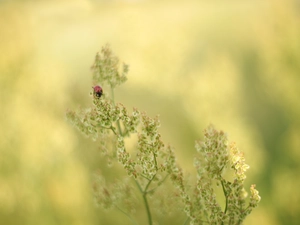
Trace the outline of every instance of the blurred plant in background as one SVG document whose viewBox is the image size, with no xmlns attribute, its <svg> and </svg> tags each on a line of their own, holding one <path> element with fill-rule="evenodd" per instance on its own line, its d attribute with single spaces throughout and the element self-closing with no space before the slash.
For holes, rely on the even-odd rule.
<svg viewBox="0 0 300 225">
<path fill-rule="evenodd" d="M 111 160 L 118 161 L 123 167 L 129 177 L 132 177 L 132 183 L 128 182 L 128 177 L 124 177 L 121 182 L 106 185 L 105 179 L 102 175 L 96 176 L 94 188 L 96 202 L 106 209 L 115 207 L 129 217 L 133 224 L 138 224 L 130 214 L 136 205 L 137 191 L 142 197 L 146 210 L 149 225 L 155 224 L 150 201 L 157 199 L 167 201 L 170 196 L 162 195 L 156 195 L 156 190 L 165 185 L 165 180 L 170 179 L 173 185 L 165 190 L 169 194 L 173 192 L 173 198 L 181 198 L 182 204 L 177 205 L 173 204 L 172 207 L 180 209 L 186 213 L 187 218 L 184 224 L 224 224 L 242 224 L 246 216 L 258 205 L 260 198 L 254 184 L 251 187 L 250 200 L 247 204 L 247 193 L 244 188 L 245 172 L 250 167 L 244 163 L 245 159 L 233 142 L 229 147 L 225 132 L 215 130 L 212 125 L 205 130 L 205 141 L 196 143 L 196 149 L 200 153 L 195 162 L 198 173 L 197 183 L 194 188 L 194 192 L 191 194 L 182 169 L 178 164 L 177 159 L 171 146 L 165 146 L 158 131 L 160 124 L 158 117 L 154 119 L 134 108 L 131 115 L 123 104 L 114 104 L 114 88 L 126 81 L 126 75 L 128 71 L 128 66 L 124 64 L 123 70 L 119 73 L 119 59 L 113 55 L 108 45 L 102 48 L 101 54 L 97 53 L 93 67 L 93 84 L 105 84 L 112 91 L 111 99 L 105 93 L 102 98 L 93 92 L 93 104 L 92 108 L 81 110 L 79 112 L 67 111 L 67 118 L 83 133 L 96 141 L 100 141 L 100 149 L 104 150 L 105 154 L 111 155 L 109 165 L 111 165 Z M 222 186 L 225 202 L 224 211 L 217 200 L 216 193 L 213 187 L 215 183 Z M 126 148 L 125 140 L 131 137 L 135 134 L 137 142 L 132 150 Z M 227 168 L 234 169 L 234 178 L 230 181 L 226 180 L 223 175 Z M 132 186 L 134 182 L 137 186 L 135 191 Z M 109 176 L 116 176 L 112 170 Z M 162 221 L 156 221 L 157 225 Z M 148 199 L 151 194 L 151 200 Z"/>
<path fill-rule="evenodd" d="M 105 177 L 105 183 L 112 189 L 124 189 L 122 168 L 114 161 L 116 156 L 103 149 L 95 149 L 95 144 L 77 133 L 65 120 L 64 114 L 67 106 L 73 109 L 80 105 L 84 108 L 90 108 L 90 98 L 86 90 L 91 88 L 88 69 L 95 55 L 95 50 L 108 41 L 117 49 L 120 57 L 128 60 L 131 64 L 130 77 L 126 83 L 115 90 L 116 101 L 131 109 L 133 105 L 153 119 L 159 112 L 162 125 L 159 129 L 165 143 L 172 143 L 178 162 L 191 175 L 196 170 L 191 162 L 195 155 L 194 142 L 197 138 L 206 139 L 201 132 L 211 121 L 217 127 L 224 127 L 232 140 L 238 140 L 238 146 L 244 153 L 251 170 L 247 170 L 246 188 L 252 185 L 248 182 L 254 180 L 263 198 L 259 205 L 245 221 L 245 225 L 259 224 L 272 225 L 298 225 L 300 220 L 300 195 L 299 188 L 300 158 L 300 105 L 298 100 L 300 95 L 300 46 L 300 17 L 298 0 L 235 1 L 168 0 L 162 1 L 136 1 L 120 0 L 112 1 L 80 0 L 40 1 L 24 0 L 7 1 L 0 1 L 0 126 L 0 221 L 4 224 L 86 225 L 103 224 L 114 219 L 114 224 L 132 222 L 114 211 L 103 212 L 93 207 L 90 185 L 95 180 L 92 171 Z M 168 209 L 172 204 L 178 205 L 177 199 L 170 205 L 172 194 L 165 191 L 174 185 L 167 178 L 162 186 L 156 189 L 156 194 L 169 196 L 168 201 L 151 198 L 149 202 L 158 207 L 152 207 L 155 218 L 163 223 L 176 223 L 179 219 L 164 221 L 165 215 L 172 211 L 176 215 L 181 215 L 177 209 Z M 137 142 L 137 135 L 124 138 L 126 150 L 134 149 Z M 116 139 L 109 135 L 109 141 L 103 138 L 110 150 L 115 144 Z M 107 85 L 104 90 L 107 99 L 112 99 L 111 89 Z M 136 219 L 141 222 L 145 213 L 135 212 Z M 231 180 L 233 175 L 226 169 L 224 177 Z M 222 196 L 222 185 L 215 188 L 218 196 Z M 111 174 L 107 163 L 120 173 Z M 191 184 L 197 181 L 187 174 L 186 178 Z M 225 204 L 225 199 L 221 198 L 217 201 Z M 97 155 L 106 155 L 106 160 Z M 138 209 L 144 209 L 143 205 L 138 205 Z M 102 165 L 101 172 L 96 171 Z M 134 208 L 125 206 L 134 212 Z"/>
</svg>

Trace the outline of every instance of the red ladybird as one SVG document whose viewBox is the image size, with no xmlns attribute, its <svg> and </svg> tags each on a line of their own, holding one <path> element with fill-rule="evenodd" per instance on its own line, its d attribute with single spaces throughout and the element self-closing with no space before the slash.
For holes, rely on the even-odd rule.
<svg viewBox="0 0 300 225">
<path fill-rule="evenodd" d="M 94 96 L 97 96 L 95 97 L 100 98 L 101 97 L 103 93 L 103 89 L 98 85 L 94 87 L 93 86 L 94 92 Z"/>
</svg>

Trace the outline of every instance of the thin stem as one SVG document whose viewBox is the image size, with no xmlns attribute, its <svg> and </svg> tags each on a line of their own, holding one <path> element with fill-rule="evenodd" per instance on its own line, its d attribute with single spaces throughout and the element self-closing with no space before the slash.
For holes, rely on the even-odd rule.
<svg viewBox="0 0 300 225">
<path fill-rule="evenodd" d="M 144 175 L 142 174 L 140 174 L 142 177 L 149 181 L 152 180 L 150 179 Z"/>
<path fill-rule="evenodd" d="M 146 195 L 148 194 L 146 193 L 143 194 L 143 199 L 146 207 L 148 220 L 149 225 L 152 225 L 152 218 L 149 206 Z"/>
<path fill-rule="evenodd" d="M 119 207 L 116 205 L 115 206 L 118 210 L 124 214 L 131 220 L 133 224 L 138 225 L 138 224 L 132 217 Z"/>
<path fill-rule="evenodd" d="M 143 191 L 140 185 L 137 180 L 134 179 L 135 182 L 138 187 L 139 190 L 143 195 Z"/>
<path fill-rule="evenodd" d="M 101 128 L 107 129 L 111 129 L 115 135 L 117 135 L 115 129 L 112 125 L 109 127 L 104 126 L 100 125 Z"/>
<path fill-rule="evenodd" d="M 153 155 L 155 164 L 156 172 L 158 169 L 157 162 L 155 153 L 153 152 L 152 151 Z"/>
<path fill-rule="evenodd" d="M 150 185 L 154 178 L 155 178 L 156 174 L 149 180 L 148 184 L 147 184 L 144 192 L 147 194 L 147 191 Z"/>
<path fill-rule="evenodd" d="M 116 136 L 117 134 L 114 127 L 112 125 L 110 128 L 113 132 Z"/>
<path fill-rule="evenodd" d="M 151 225 L 153 224 L 152 218 L 148 202 L 147 197 L 147 191 L 146 191 L 153 178 L 148 182 L 148 183 L 144 191 L 143 190 L 141 186 L 140 185 L 137 180 L 135 180 L 136 186 L 137 184 L 139 190 L 142 194 L 143 198 L 147 213 L 148 220 L 148 224 Z"/>
<path fill-rule="evenodd" d="M 167 178 L 169 175 L 168 173 L 164 178 L 164 179 L 159 182 L 158 183 L 156 187 L 148 191 L 147 192 L 147 193 L 151 193 L 152 192 L 156 189 L 163 183 L 164 183 L 164 182 Z"/>
<path fill-rule="evenodd" d="M 225 196 L 226 201 L 225 205 L 224 214 L 226 214 L 228 205 L 228 195 L 225 189 L 224 182 L 224 181 L 222 178 L 221 181 L 223 192 Z"/>
<path fill-rule="evenodd" d="M 189 224 L 188 223 L 188 222 L 190 218 L 188 216 L 186 220 L 185 220 L 183 225 Z"/>
<path fill-rule="evenodd" d="M 157 175 L 155 174 L 150 181 L 147 177 L 146 179 L 148 180 L 148 185 L 147 183 L 146 187 L 144 191 L 141 186 L 137 180 L 135 180 L 136 185 L 137 185 L 139 190 L 141 193 L 143 197 L 144 203 L 146 208 L 148 220 L 149 225 L 153 225 L 152 218 L 148 202 L 147 197 L 147 190 L 155 176 Z M 120 135 L 123 136 L 122 130 L 121 129 L 120 120 L 117 120 L 117 124 L 118 130 Z M 111 85 L 111 88 L 112 102 L 115 107 L 114 94 L 114 90 L 112 86 Z M 154 155 L 155 161 L 156 166 L 157 168 L 157 164 L 155 156 Z M 120 209 L 118 210 L 120 210 L 128 216 L 125 212 Z M 116 135 L 116 133 L 113 129 L 112 127 L 112 129 Z"/>
<path fill-rule="evenodd" d="M 117 123 L 118 130 L 121 136 L 123 136 L 120 124 L 120 120 L 118 118 Z M 114 94 L 114 90 L 112 86 L 111 87 L 111 92 L 112 98 L 111 96 L 113 104 L 115 106 Z"/>
<path fill-rule="evenodd" d="M 220 180 L 221 180 L 221 181 L 223 192 L 226 200 L 225 205 L 224 214 L 228 213 L 227 212 L 228 204 L 228 193 L 226 191 L 224 184 L 224 179 L 223 181 L 222 176 Z M 224 221 L 223 220 L 221 225 L 224 225 Z"/>
</svg>

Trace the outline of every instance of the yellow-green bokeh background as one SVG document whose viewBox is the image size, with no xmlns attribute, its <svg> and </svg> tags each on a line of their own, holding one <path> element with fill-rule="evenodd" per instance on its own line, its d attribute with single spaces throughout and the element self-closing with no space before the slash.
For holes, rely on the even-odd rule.
<svg viewBox="0 0 300 225">
<path fill-rule="evenodd" d="M 164 140 L 174 146 L 182 166 L 189 172 L 193 171 L 192 163 L 194 140 L 202 137 L 202 130 L 210 123 L 227 132 L 245 154 L 247 163 L 251 166 L 246 184 L 256 183 L 262 197 L 261 205 L 245 220 L 245 225 L 256 224 L 272 225 L 283 224 L 298 224 L 300 220 L 299 164 L 300 154 L 300 1 L 283 0 L 247 1 L 203 1 L 197 0 L 177 1 L 123 0 L 115 1 L 85 0 L 63 1 L 0 1 L 0 191 L 0 224 L 85 224 L 127 224 L 127 218 L 118 212 L 104 213 L 93 206 L 91 191 L 91 172 L 97 168 L 97 145 L 80 134 L 65 119 L 66 108 L 76 109 L 80 106 L 87 107 L 91 104 L 91 73 L 90 68 L 96 52 L 108 42 L 120 59 L 131 65 L 128 80 L 116 93 L 116 101 L 124 103 L 129 108 L 135 106 L 153 116 L 159 113 L 162 124 L 161 129 Z"/>
</svg>

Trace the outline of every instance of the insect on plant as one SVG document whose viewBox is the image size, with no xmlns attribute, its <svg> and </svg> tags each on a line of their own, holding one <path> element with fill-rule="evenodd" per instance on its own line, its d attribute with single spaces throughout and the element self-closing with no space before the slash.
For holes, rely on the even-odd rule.
<svg viewBox="0 0 300 225">
<path fill-rule="evenodd" d="M 95 97 L 100 98 L 102 96 L 103 92 L 102 86 L 101 88 L 99 85 L 95 85 L 97 86 L 92 87 L 94 92 L 93 93 Z"/>
<path fill-rule="evenodd" d="M 225 132 L 217 130 L 211 125 L 204 131 L 204 139 L 195 143 L 196 155 L 194 159 L 195 178 L 192 183 L 187 179 L 183 168 L 179 166 L 174 150 L 170 145 L 165 145 L 159 132 L 160 122 L 158 117 L 153 118 L 135 108 L 130 112 L 122 103 L 115 103 L 113 90 L 127 80 L 128 66 L 124 63 L 120 70 L 119 60 L 110 50 L 109 46 L 105 46 L 100 53 L 97 53 L 92 69 L 93 73 L 93 83 L 105 85 L 111 91 L 110 95 L 103 95 L 103 90 L 101 86 L 97 85 L 93 87 L 93 99 L 91 107 L 87 110 L 83 109 L 76 111 L 67 110 L 67 118 L 84 134 L 97 142 L 100 150 L 109 162 L 114 161 L 122 165 L 127 175 L 121 178 L 121 181 L 106 182 L 106 176 L 100 173 L 95 176 L 94 194 L 96 203 L 104 209 L 116 209 L 126 215 L 133 224 L 140 224 L 135 219 L 140 219 L 138 215 L 131 215 L 136 211 L 145 210 L 145 216 L 148 220 L 148 225 L 156 224 L 162 220 L 166 221 L 168 215 L 172 215 L 170 221 L 178 220 L 178 224 L 200 225 L 204 224 L 225 225 L 241 225 L 245 219 L 259 203 L 261 198 L 254 184 L 250 188 L 250 194 L 248 198 L 244 187 L 245 173 L 249 168 L 242 153 L 233 142 L 229 143 Z M 219 204 L 214 186 L 217 182 L 225 198 L 224 204 Z M 130 136 L 138 141 L 130 151 L 124 143 Z M 225 174 L 230 170 L 234 175 L 234 179 L 227 180 Z M 110 175 L 113 174 L 113 167 L 109 167 Z"/>
</svg>

